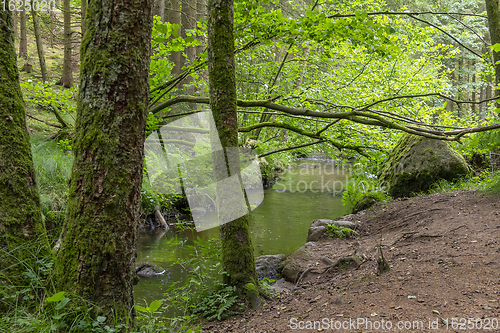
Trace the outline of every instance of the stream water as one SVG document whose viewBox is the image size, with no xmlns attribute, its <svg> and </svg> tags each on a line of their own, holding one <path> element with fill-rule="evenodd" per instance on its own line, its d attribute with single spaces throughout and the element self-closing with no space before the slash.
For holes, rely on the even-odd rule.
<svg viewBox="0 0 500 333">
<path fill-rule="evenodd" d="M 321 157 L 301 159 L 292 164 L 291 168 L 282 173 L 279 179 L 273 187 L 265 190 L 263 202 L 250 213 L 250 228 L 256 256 L 271 254 L 289 254 L 301 246 L 306 242 L 307 234 L 310 225 L 313 220 L 322 218 L 333 219 L 346 214 L 346 208 L 342 206 L 341 195 L 343 188 L 347 183 L 348 175 L 341 166 L 336 165 L 334 161 Z M 140 283 L 133 288 L 136 302 L 142 305 L 156 299 L 162 299 L 165 291 L 165 286 L 173 281 L 185 278 L 185 274 L 181 268 L 171 263 L 178 257 L 184 258 L 190 254 L 185 247 L 173 247 L 168 244 L 176 240 L 175 235 L 169 232 L 159 230 L 151 232 L 141 232 L 139 236 L 137 261 L 147 261 L 163 266 L 167 270 L 163 275 L 149 278 L 141 278 Z M 204 240 L 219 237 L 218 227 L 200 232 L 190 231 L 177 236 L 187 238 L 188 242 L 199 237 Z"/>
</svg>

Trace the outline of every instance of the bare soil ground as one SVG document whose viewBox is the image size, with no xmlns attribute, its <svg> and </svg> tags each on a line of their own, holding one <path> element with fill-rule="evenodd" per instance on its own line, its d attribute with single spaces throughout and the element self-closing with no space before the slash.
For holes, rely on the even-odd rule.
<svg viewBox="0 0 500 333">
<path fill-rule="evenodd" d="M 204 332 L 289 332 L 300 331 L 375 332 L 500 332 L 500 197 L 481 195 L 473 191 L 458 191 L 424 196 L 378 204 L 374 208 L 345 218 L 354 221 L 361 221 L 357 237 L 348 240 L 332 239 L 321 240 L 307 249 L 313 257 L 309 262 L 311 269 L 296 286 L 256 310 L 251 310 L 222 322 L 204 324 Z M 353 254 L 360 245 L 364 262 L 358 267 L 351 266 L 326 270 L 327 265 L 322 257 L 334 259 Z M 377 276 L 377 258 L 376 247 L 380 242 L 383 254 L 391 266 L 390 271 Z"/>
</svg>

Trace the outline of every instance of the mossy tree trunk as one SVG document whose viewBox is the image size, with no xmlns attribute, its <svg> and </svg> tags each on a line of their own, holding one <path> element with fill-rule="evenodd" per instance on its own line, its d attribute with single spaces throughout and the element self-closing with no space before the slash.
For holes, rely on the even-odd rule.
<svg viewBox="0 0 500 333">
<path fill-rule="evenodd" d="M 222 147 L 238 147 L 237 99 L 236 90 L 233 26 L 233 0 L 208 0 L 208 60 L 210 99 L 210 103 Z M 228 274 L 225 278 L 225 282 L 236 287 L 240 296 L 250 299 L 256 296 L 257 276 L 255 268 L 255 263 L 247 215 L 220 226 L 220 232 L 222 244 L 222 253 L 223 267 Z M 230 200 L 242 195 L 242 189 L 234 188 L 234 195 L 224 194 L 224 200 Z"/>
<path fill-rule="evenodd" d="M 77 102 L 76 136 L 74 147 L 75 158 L 70 185 L 66 220 L 63 229 L 62 240 L 55 266 L 54 273 L 58 289 L 76 293 L 85 298 L 98 304 L 94 311 L 105 316 L 112 322 L 114 316 L 134 316 L 132 285 L 136 277 L 134 265 L 135 260 L 143 166 L 145 131 L 149 86 L 150 41 L 152 22 L 150 1 L 144 0 L 131 0 L 119 2 L 106 0 L 97 0 L 88 2 L 86 30 L 81 46 L 81 65 L 79 95 Z"/>
<path fill-rule="evenodd" d="M 33 257 L 33 248 L 37 248 L 39 256 L 50 255 L 49 246 L 41 214 L 39 193 L 35 178 L 35 171 L 32 158 L 30 139 L 25 120 L 25 109 L 19 83 L 19 77 L 16 60 L 12 15 L 11 11 L 0 11 L 0 245 L 2 261 L 0 263 L 0 283 L 7 283 L 15 285 L 22 283 L 22 274 L 29 264 L 37 260 L 37 256 Z M 27 245 L 35 240 L 38 242 L 31 248 Z M 24 261 L 24 265 L 19 263 Z M 9 255 L 5 256 L 6 251 Z"/>
</svg>

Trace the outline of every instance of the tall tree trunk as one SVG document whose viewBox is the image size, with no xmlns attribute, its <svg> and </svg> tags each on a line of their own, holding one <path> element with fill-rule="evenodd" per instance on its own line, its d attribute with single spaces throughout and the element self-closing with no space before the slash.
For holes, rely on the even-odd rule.
<svg viewBox="0 0 500 333">
<path fill-rule="evenodd" d="M 72 67 L 72 43 L 71 20 L 71 5 L 70 0 L 64 0 L 63 4 L 64 6 L 64 49 L 63 72 L 61 82 L 62 86 L 66 88 L 70 88 L 73 82 Z"/>
<path fill-rule="evenodd" d="M 492 81 L 493 81 L 491 77 L 489 75 L 486 83 L 486 87 L 485 98 L 488 99 L 492 98 Z M 487 104 L 486 105 L 487 107 Z"/>
<path fill-rule="evenodd" d="M 57 16 L 55 12 L 56 11 L 49 11 L 49 16 L 50 24 L 49 22 L 50 38 L 49 36 L 50 46 L 52 48 L 54 48 L 55 41 L 56 37 L 55 26 L 54 24 L 57 20 Z"/>
<path fill-rule="evenodd" d="M 477 93 L 475 83 L 476 85 L 476 75 L 474 74 L 473 73 L 471 83 L 472 81 L 471 97 L 471 101 L 474 102 L 472 105 L 471 103 L 471 112 L 473 115 L 476 111 L 476 104 L 473 104 L 476 102 L 476 95 Z"/>
<path fill-rule="evenodd" d="M 479 104 L 478 109 L 479 115 L 479 119 L 481 120 L 485 119 L 485 103 L 483 102 Z M 484 100 L 485 98 L 485 92 L 484 83 L 481 87 L 480 92 L 480 100 Z"/>
<path fill-rule="evenodd" d="M 19 53 L 19 57 L 26 57 L 28 56 L 27 49 L 27 31 L 26 22 L 27 20 L 26 13 L 24 10 L 20 12 L 20 36 Z"/>
<path fill-rule="evenodd" d="M 39 27 L 37 10 L 36 12 L 33 8 L 33 4 L 34 0 L 31 1 L 32 7 L 32 12 L 31 10 L 32 15 L 34 30 L 37 49 L 41 72 L 43 82 L 48 81 L 48 78 L 46 66 L 44 54 L 43 45 L 40 28 Z"/>
<path fill-rule="evenodd" d="M 208 9 L 209 13 L 208 22 L 208 60 L 210 103 L 222 147 L 238 147 L 237 98 L 236 93 L 233 26 L 233 0 L 209 0 Z M 225 282 L 236 287 L 239 294 L 248 299 L 253 299 L 257 297 L 256 289 L 258 282 L 255 267 L 254 257 L 247 216 L 243 216 L 233 221 L 220 226 L 220 232 L 222 244 L 222 258 L 224 270 L 229 274 L 225 276 Z M 224 193 L 224 199 L 230 201 L 240 197 L 243 189 L 234 187 L 234 194 Z M 217 187 L 218 201 L 221 197 L 219 193 L 220 189 Z M 221 180 L 221 175 L 216 175 L 217 180 Z M 255 288 L 248 288 L 250 283 Z M 232 205 L 226 201 L 224 205 Z M 219 210 L 220 215 L 225 213 Z M 226 162 L 227 171 L 229 167 Z"/>
<path fill-rule="evenodd" d="M 207 5 L 207 1 L 205 0 L 197 0 L 196 6 L 197 16 L 196 20 L 199 21 L 206 18 Z M 203 52 L 205 48 L 205 41 L 203 37 L 199 36 L 197 39 L 201 41 L 201 45 L 196 48 L 196 54 L 197 56 Z"/>
<path fill-rule="evenodd" d="M 67 216 L 63 229 L 62 240 L 54 272 L 58 289 L 75 292 L 98 305 L 94 310 L 107 317 L 110 323 L 114 317 L 134 316 L 132 285 L 136 278 L 134 263 L 135 259 L 142 179 L 145 131 L 149 88 L 150 40 L 152 25 L 150 1 L 138 0 L 121 1 L 96 0 L 89 2 L 85 35 L 81 47 L 81 73 L 77 106 L 76 135 L 74 147 L 75 158 L 69 191 Z"/>
<path fill-rule="evenodd" d="M 196 0 L 182 0 L 182 12 L 181 16 L 182 32 L 182 37 L 186 39 L 187 35 L 186 30 L 192 30 L 196 28 L 196 20 L 197 22 L 196 9 L 197 4 Z M 194 60 L 196 53 L 196 49 L 193 47 L 188 47 L 185 52 L 188 63 Z"/>
<path fill-rule="evenodd" d="M 14 35 L 14 39 L 17 39 L 18 37 L 18 16 L 19 18 L 17 10 L 12 12 L 13 17 L 13 21 Z"/>
<path fill-rule="evenodd" d="M 14 41 L 12 13 L 8 11 L 0 11 L 0 232 L 0 248 L 2 257 L 0 283 L 4 284 L 25 285 L 23 278 L 25 266 L 33 264 L 37 258 L 33 257 L 34 249 L 24 245 L 29 242 L 38 247 L 37 251 L 40 256 L 46 256 L 50 254 L 49 246 L 41 213 L 39 192 L 35 177 L 35 171 L 32 159 L 30 139 L 25 118 L 25 109 L 20 88 Z M 41 242 L 35 244 L 36 239 Z M 5 251 L 10 254 L 5 255 Z"/>
<path fill-rule="evenodd" d="M 452 101 L 448 100 L 447 103 L 447 111 L 453 113 L 454 107 L 454 105 Z M 453 71 L 450 75 L 450 80 L 452 83 L 455 79 L 455 75 Z"/>
<path fill-rule="evenodd" d="M 177 31 L 177 36 L 180 36 L 181 28 L 180 30 L 181 20 L 181 5 L 180 0 L 170 0 L 170 6 L 165 8 L 167 12 L 166 17 L 167 21 L 172 24 L 176 24 L 180 27 Z M 169 58 L 174 65 L 172 72 L 174 76 L 180 73 L 182 68 L 181 61 L 181 52 L 172 52 Z"/>
<path fill-rule="evenodd" d="M 152 13 L 153 17 L 155 16 L 159 16 L 161 20 L 161 22 L 164 22 L 165 4 L 165 0 L 154 0 L 152 3 Z"/>
<path fill-rule="evenodd" d="M 485 0 L 487 13 L 490 36 L 492 45 L 499 44 L 500 42 L 500 15 L 499 0 Z M 493 52 L 493 56 L 495 65 L 495 87 L 500 83 L 500 65 L 496 64 L 500 62 L 500 52 Z M 499 96 L 500 92 L 495 88 L 495 96 Z M 496 107 L 499 107 L 499 104 L 497 103 Z"/>
<path fill-rule="evenodd" d="M 85 32 L 85 18 L 87 10 L 87 0 L 81 0 L 81 30 L 82 38 Z"/>
<path fill-rule="evenodd" d="M 191 30 L 196 29 L 196 0 L 182 0 L 182 15 L 181 19 L 182 25 L 182 37 L 185 38 L 187 37 L 187 30 Z M 186 95 L 196 95 L 195 87 L 190 85 L 195 79 L 191 76 L 187 76 L 182 83 L 184 85 L 188 85 L 187 89 L 184 89 Z M 191 64 L 195 60 L 196 54 L 196 47 L 188 47 L 185 51 L 187 64 Z M 191 111 L 197 108 L 197 105 L 194 103 L 189 103 L 188 106 Z M 180 59 L 183 67 L 185 62 L 183 62 L 184 58 Z"/>
</svg>

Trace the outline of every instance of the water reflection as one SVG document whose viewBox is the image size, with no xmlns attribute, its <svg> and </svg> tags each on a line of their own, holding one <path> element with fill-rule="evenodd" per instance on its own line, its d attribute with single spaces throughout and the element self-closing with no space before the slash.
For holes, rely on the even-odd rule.
<svg viewBox="0 0 500 333">
<path fill-rule="evenodd" d="M 340 196 L 344 187 L 347 183 L 348 177 L 343 168 L 332 161 L 320 158 L 299 160 L 287 170 L 281 174 L 281 178 L 273 187 L 266 190 L 263 203 L 252 203 L 258 207 L 249 214 L 250 222 L 250 228 L 256 256 L 267 254 L 289 254 L 305 243 L 309 226 L 314 219 L 333 219 L 344 215 L 348 212 L 342 205 Z M 170 232 L 161 234 L 160 229 L 153 232 L 141 232 L 138 243 L 138 256 L 136 261 L 149 261 L 167 269 L 167 273 L 161 276 L 142 279 L 133 290 L 137 301 L 144 299 L 148 302 L 162 298 L 166 284 L 185 278 L 186 274 L 180 266 L 171 266 L 176 258 L 187 258 L 190 250 L 184 246 L 171 246 L 173 242 L 178 242 L 177 238 Z M 186 231 L 177 237 L 189 243 L 198 237 L 204 240 L 219 237 L 218 227 L 200 232 Z"/>
</svg>

